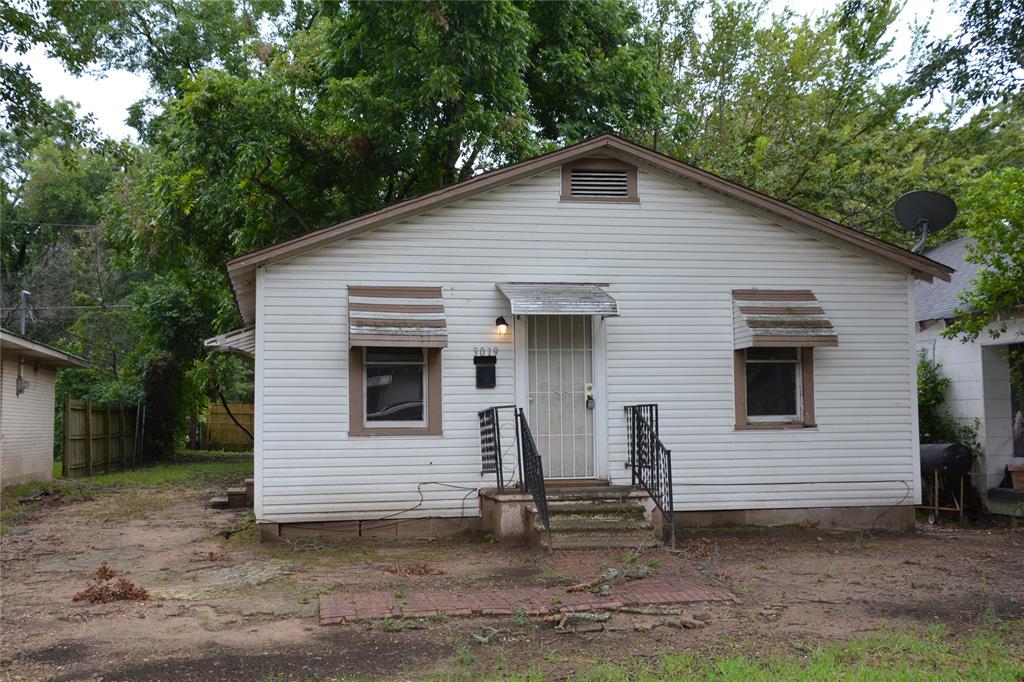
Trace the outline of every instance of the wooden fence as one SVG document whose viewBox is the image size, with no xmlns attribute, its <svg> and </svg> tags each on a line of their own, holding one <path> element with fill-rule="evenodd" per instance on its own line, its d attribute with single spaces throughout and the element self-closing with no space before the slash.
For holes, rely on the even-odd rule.
<svg viewBox="0 0 1024 682">
<path fill-rule="evenodd" d="M 144 416 L 137 406 L 109 405 L 64 397 L 64 432 L 63 477 L 81 477 L 118 471 L 135 466 L 141 433 L 141 420 Z"/>
<path fill-rule="evenodd" d="M 253 447 L 253 438 L 238 427 L 221 404 L 217 403 L 210 403 L 207 413 L 207 419 L 203 431 L 203 447 L 210 450 L 252 451 Z M 228 403 L 231 413 L 250 433 L 254 433 L 254 405 L 250 403 Z"/>
</svg>

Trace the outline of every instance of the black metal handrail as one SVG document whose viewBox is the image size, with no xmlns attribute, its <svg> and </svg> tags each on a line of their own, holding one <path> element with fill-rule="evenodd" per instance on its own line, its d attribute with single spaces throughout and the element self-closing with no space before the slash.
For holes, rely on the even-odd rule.
<svg viewBox="0 0 1024 682">
<path fill-rule="evenodd" d="M 511 480 L 506 481 L 506 472 L 503 459 L 502 416 L 505 411 L 512 413 L 508 415 L 513 427 L 512 439 L 516 454 L 514 465 L 517 466 L 521 460 L 519 453 L 518 420 L 517 406 L 511 405 L 505 406 L 494 406 L 478 412 L 480 431 L 482 473 L 496 473 L 498 490 L 504 490 L 507 485 L 513 485 L 516 477 L 513 470 Z"/>
<path fill-rule="evenodd" d="M 552 547 L 551 529 L 546 498 L 542 459 L 538 451 L 522 408 L 517 408 L 518 439 L 520 446 L 522 481 L 524 492 L 531 494 L 539 515 L 547 533 L 549 551 Z"/>
<path fill-rule="evenodd" d="M 632 473 L 632 482 L 634 487 L 639 486 L 646 491 L 662 514 L 669 527 L 669 546 L 674 548 L 675 536 L 674 529 L 671 452 L 660 440 L 658 430 L 658 404 L 639 404 L 624 407 L 627 417 L 627 429 L 629 453 L 629 463 Z"/>
</svg>

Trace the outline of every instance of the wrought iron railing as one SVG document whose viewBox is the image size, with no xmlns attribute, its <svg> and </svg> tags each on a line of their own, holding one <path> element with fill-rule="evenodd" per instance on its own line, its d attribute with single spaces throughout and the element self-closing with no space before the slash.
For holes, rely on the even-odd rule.
<svg viewBox="0 0 1024 682">
<path fill-rule="evenodd" d="M 660 441 L 658 429 L 658 407 L 655 403 L 625 406 L 627 417 L 627 430 L 629 453 L 629 465 L 632 472 L 632 482 L 634 487 L 638 486 L 645 490 L 657 506 L 669 528 L 669 546 L 674 547 L 675 535 L 674 530 L 671 451 Z"/>
<path fill-rule="evenodd" d="M 513 406 L 495 406 L 479 412 L 481 452 L 481 473 L 492 473 L 496 474 L 497 488 L 501 490 L 516 484 L 520 458 L 519 454 L 518 421 L 517 408 Z M 509 458 L 503 455 L 515 453 L 515 457 Z M 512 472 L 508 469 L 511 464 Z"/>
<path fill-rule="evenodd" d="M 479 412 L 482 471 L 486 473 L 495 473 L 498 489 L 503 490 L 516 487 L 531 495 L 548 535 L 548 544 L 551 548 L 551 534 L 542 461 L 531 432 L 523 409 L 515 406 L 495 406 Z M 507 428 L 503 430 L 502 426 L 511 427 L 511 434 Z M 511 463 L 512 471 L 508 471 Z M 514 453 L 514 458 L 508 457 Z"/>
<path fill-rule="evenodd" d="M 518 433 L 521 458 L 522 483 L 524 491 L 531 494 L 539 516 L 547 532 L 549 551 L 552 547 L 552 542 L 550 522 L 546 498 L 542 459 L 538 451 L 522 408 L 518 408 L 517 413 Z"/>
</svg>

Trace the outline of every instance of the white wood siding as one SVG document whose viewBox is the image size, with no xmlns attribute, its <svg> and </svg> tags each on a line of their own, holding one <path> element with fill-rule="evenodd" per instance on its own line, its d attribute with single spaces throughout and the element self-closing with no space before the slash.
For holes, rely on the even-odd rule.
<svg viewBox="0 0 1024 682">
<path fill-rule="evenodd" d="M 598 387 L 599 426 L 607 424 L 607 470 L 615 482 L 627 482 L 624 405 L 639 402 L 660 403 L 662 440 L 673 450 L 676 509 L 691 510 L 901 504 L 913 504 L 917 462 L 908 275 L 865 256 L 833 246 L 655 174 L 639 173 L 640 204 L 559 203 L 560 175 L 556 170 L 266 267 L 258 271 L 257 376 L 257 517 L 272 522 L 363 518 L 478 515 L 475 490 L 494 481 L 480 473 L 477 410 L 514 401 L 513 334 L 497 337 L 493 320 L 509 310 L 495 283 L 517 281 L 606 282 L 622 313 L 604 324 L 607 387 Z M 347 437 L 347 284 L 443 286 L 450 344 L 444 351 L 444 435 L 439 437 Z M 768 432 L 734 431 L 732 288 L 812 288 L 837 329 L 840 347 L 815 350 L 817 429 Z M 472 360 L 474 347 L 498 347 L 497 389 L 475 389 Z"/>
<path fill-rule="evenodd" d="M 0 487 L 33 480 L 51 480 L 53 461 L 55 373 L 54 369 L 38 366 L 31 360 L 25 360 L 22 370 L 27 387 L 21 395 L 16 395 L 16 381 L 18 373 L 18 360 L 15 352 L 5 350 L 0 369 Z"/>
</svg>

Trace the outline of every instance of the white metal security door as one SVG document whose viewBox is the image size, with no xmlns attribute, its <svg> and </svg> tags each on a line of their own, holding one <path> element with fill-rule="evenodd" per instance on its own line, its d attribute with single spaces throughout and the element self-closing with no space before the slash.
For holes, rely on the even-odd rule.
<svg viewBox="0 0 1024 682">
<path fill-rule="evenodd" d="M 545 479 L 595 479 L 594 408 L 587 405 L 588 397 L 593 396 L 594 364 L 592 317 L 583 315 L 540 315 L 528 317 L 528 418 L 530 427 L 543 460 Z"/>
</svg>

